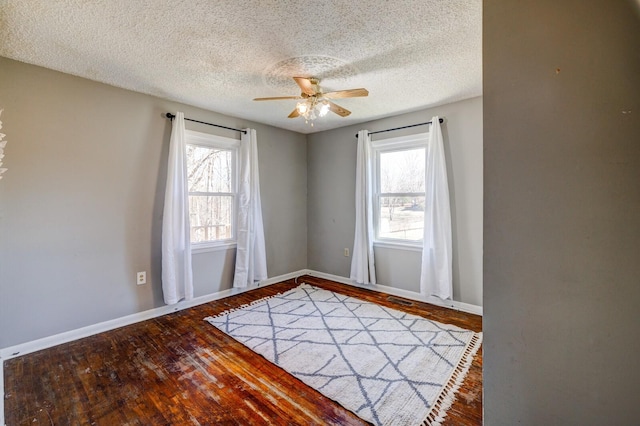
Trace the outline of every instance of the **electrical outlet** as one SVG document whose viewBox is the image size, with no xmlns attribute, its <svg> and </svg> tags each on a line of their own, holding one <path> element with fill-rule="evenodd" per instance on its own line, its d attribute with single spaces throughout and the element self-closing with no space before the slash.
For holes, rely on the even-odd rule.
<svg viewBox="0 0 640 426">
<path fill-rule="evenodd" d="M 344 255 L 345 257 L 349 257 L 349 248 L 344 248 Z"/>
<path fill-rule="evenodd" d="M 141 285 L 146 284 L 146 271 L 140 271 L 142 272 L 137 272 L 137 285 Z"/>
</svg>

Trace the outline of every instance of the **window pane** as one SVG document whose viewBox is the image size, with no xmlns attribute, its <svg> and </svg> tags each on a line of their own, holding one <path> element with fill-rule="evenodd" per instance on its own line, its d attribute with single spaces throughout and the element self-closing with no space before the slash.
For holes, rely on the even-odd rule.
<svg viewBox="0 0 640 426">
<path fill-rule="evenodd" d="M 233 167 L 232 160 L 233 158 L 231 150 L 204 147 L 192 145 L 187 145 L 187 155 L 188 187 L 190 192 L 232 192 L 232 177 Z"/>
<path fill-rule="evenodd" d="M 191 243 L 229 239 L 233 237 L 232 223 L 233 201 L 233 196 L 199 196 L 189 195 L 189 202 L 190 221 L 191 231 Z"/>
<path fill-rule="evenodd" d="M 383 152 L 380 153 L 380 181 L 382 193 L 393 193 L 424 192 L 425 168 L 425 148 L 416 148 L 401 151 Z"/>
<path fill-rule="evenodd" d="M 424 220 L 424 210 L 425 196 L 416 196 L 414 197 L 380 197 L 380 204 L 378 237 L 414 241 L 422 240 L 423 236 Z"/>
</svg>

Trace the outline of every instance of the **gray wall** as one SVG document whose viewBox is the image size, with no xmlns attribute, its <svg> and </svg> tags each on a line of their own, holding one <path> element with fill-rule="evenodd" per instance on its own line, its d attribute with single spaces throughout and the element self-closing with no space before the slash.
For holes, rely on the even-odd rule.
<svg viewBox="0 0 640 426">
<path fill-rule="evenodd" d="M 580 1 L 537 0 L 533 1 L 488 0 L 484 2 L 484 182 L 485 186 L 484 263 L 484 409 L 486 425 L 638 425 L 640 410 L 638 399 L 640 336 L 640 103 L 640 3 L 620 0 Z"/>
<path fill-rule="evenodd" d="M 355 197 L 356 132 L 361 129 L 373 131 L 428 121 L 435 115 L 447 118 L 442 128 L 447 162 L 452 211 L 454 300 L 482 306 L 482 194 L 483 190 L 482 169 L 482 97 L 467 100 L 349 127 L 308 135 L 308 261 L 310 269 L 349 278 L 351 258 L 343 255 L 344 248 L 352 249 L 354 235 Z M 419 292 L 420 253 L 394 249 L 376 248 L 376 267 L 379 284 Z M 416 128 L 377 136 L 373 138 L 394 137 L 416 132 Z"/>
<path fill-rule="evenodd" d="M 9 170 L 0 182 L 0 347 L 5 347 L 127 315 L 163 305 L 160 279 L 161 227 L 170 122 L 162 116 L 163 112 L 181 110 L 189 117 L 234 127 L 252 127 L 257 129 L 269 277 L 306 268 L 306 139 L 303 135 L 100 84 L 83 79 L 6 59 L 0 57 L 0 107 L 5 109 L 2 119 L 8 142 L 4 161 Z M 195 296 L 212 293 L 231 286 L 235 250 L 193 255 Z M 236 138 L 238 133 L 215 129 L 209 126 L 189 127 Z M 135 272 L 147 270 L 148 285 L 135 286 Z"/>
</svg>

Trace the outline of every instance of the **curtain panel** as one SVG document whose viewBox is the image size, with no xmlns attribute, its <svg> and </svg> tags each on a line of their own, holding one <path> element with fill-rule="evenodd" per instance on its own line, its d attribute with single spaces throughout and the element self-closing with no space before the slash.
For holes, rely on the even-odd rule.
<svg viewBox="0 0 640 426">
<path fill-rule="evenodd" d="M 432 121 L 426 153 L 425 178 L 425 204 L 423 245 L 420 281 L 420 288 L 423 295 L 434 295 L 442 299 L 451 299 L 453 295 L 452 276 L 452 244 L 450 203 L 446 164 L 443 141 L 439 117 L 435 116 Z"/>
<path fill-rule="evenodd" d="M 183 112 L 177 112 L 172 123 L 168 162 L 167 179 L 165 191 L 162 237 L 162 285 L 165 304 L 174 304 L 183 299 L 188 300 L 193 299 L 193 290 L 191 256 L 187 171 L 184 116 Z"/>
<path fill-rule="evenodd" d="M 350 278 L 361 284 L 376 284 L 375 262 L 373 246 L 374 232 L 373 226 L 372 181 L 372 161 L 370 153 L 370 136 L 368 130 L 361 130 L 358 134 L 356 169 L 355 206 L 356 215 L 355 220 L 355 231 Z"/>
<path fill-rule="evenodd" d="M 238 199 L 237 234 L 237 242 L 236 261 L 233 287 L 246 287 L 267 278 L 266 254 L 260 194 L 257 140 L 256 131 L 252 129 L 245 129 L 246 133 L 242 133 L 239 154 L 239 176 Z"/>
</svg>

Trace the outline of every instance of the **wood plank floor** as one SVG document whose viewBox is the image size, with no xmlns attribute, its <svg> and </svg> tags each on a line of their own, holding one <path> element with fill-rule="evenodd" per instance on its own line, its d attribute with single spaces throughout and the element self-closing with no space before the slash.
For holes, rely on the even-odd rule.
<svg viewBox="0 0 640 426">
<path fill-rule="evenodd" d="M 286 291 L 297 284 L 290 280 L 153 319 L 5 361 L 5 421 L 7 426 L 22 425 L 342 425 L 363 425 L 367 423 L 221 332 L 203 320 L 206 316 L 215 315 L 263 297 Z M 417 302 L 404 306 L 387 300 L 388 295 L 307 276 L 302 280 L 314 285 L 442 322 L 453 324 L 476 331 L 482 331 L 481 317 Z M 480 350 L 446 420 L 447 425 L 482 425 L 482 354 Z"/>
</svg>

